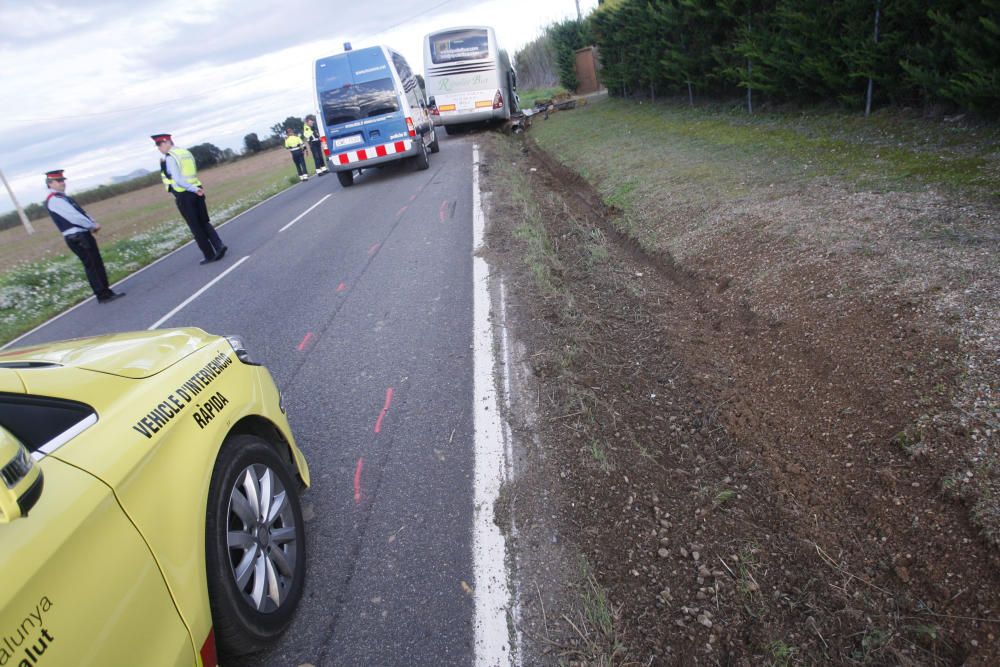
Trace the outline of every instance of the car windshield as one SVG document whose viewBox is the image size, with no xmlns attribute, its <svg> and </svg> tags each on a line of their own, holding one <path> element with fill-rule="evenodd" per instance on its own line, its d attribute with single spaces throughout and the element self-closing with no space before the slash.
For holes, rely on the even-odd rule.
<svg viewBox="0 0 1000 667">
<path fill-rule="evenodd" d="M 460 30 L 441 33 L 431 38 L 431 56 L 434 64 L 443 64 L 462 61 L 486 59 L 489 55 L 488 42 L 488 34 L 486 30 Z"/>
<path fill-rule="evenodd" d="M 321 99 L 325 121 L 328 127 L 365 118 L 398 112 L 399 103 L 392 79 L 386 78 L 355 84 L 349 84 L 322 92 Z"/>
</svg>

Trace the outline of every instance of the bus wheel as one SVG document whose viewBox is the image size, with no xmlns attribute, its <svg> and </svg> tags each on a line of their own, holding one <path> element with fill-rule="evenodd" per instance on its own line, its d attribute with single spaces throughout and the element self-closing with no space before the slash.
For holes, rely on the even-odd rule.
<svg viewBox="0 0 1000 667">
<path fill-rule="evenodd" d="M 343 187 L 350 187 L 353 183 L 353 171 L 341 171 L 337 172 L 337 176 L 340 183 Z"/>
<path fill-rule="evenodd" d="M 436 133 L 436 128 L 432 128 L 432 134 L 433 140 L 429 147 L 432 154 L 438 153 L 440 149 L 438 139 Z"/>
<path fill-rule="evenodd" d="M 461 126 L 457 125 L 446 125 L 445 128 L 446 132 L 449 136 L 456 135 L 461 133 Z"/>
<path fill-rule="evenodd" d="M 419 149 L 417 154 L 414 158 L 417 170 L 425 170 L 429 167 L 427 146 L 424 142 L 421 136 L 418 143 L 419 145 Z"/>
</svg>

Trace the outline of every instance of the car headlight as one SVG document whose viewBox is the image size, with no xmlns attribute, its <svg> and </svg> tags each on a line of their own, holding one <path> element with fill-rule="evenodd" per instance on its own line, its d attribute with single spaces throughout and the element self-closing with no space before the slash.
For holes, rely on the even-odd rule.
<svg viewBox="0 0 1000 667">
<path fill-rule="evenodd" d="M 239 360 L 245 364 L 250 365 L 259 366 L 261 364 L 253 360 L 247 350 L 244 342 L 242 338 L 234 335 L 230 335 L 225 337 L 231 346 Z"/>
</svg>

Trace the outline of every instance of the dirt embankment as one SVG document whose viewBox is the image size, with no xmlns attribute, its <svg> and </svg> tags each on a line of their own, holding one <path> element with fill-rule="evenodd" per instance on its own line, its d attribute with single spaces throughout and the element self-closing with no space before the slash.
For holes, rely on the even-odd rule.
<svg viewBox="0 0 1000 667">
<path fill-rule="evenodd" d="M 520 344 L 517 360 L 531 372 L 522 381 L 515 413 L 534 415 L 518 431 L 525 452 L 520 479 L 507 496 L 519 530 L 522 573 L 523 629 L 530 663 L 627 664 L 996 664 L 1000 659 L 1000 559 L 956 493 L 956 466 L 990 433 L 954 408 L 968 383 L 970 351 L 933 300 L 878 272 L 878 262 L 857 246 L 833 247 L 827 262 L 804 262 L 798 249 L 777 243 L 758 229 L 776 211 L 770 202 L 738 211 L 742 223 L 705 242 L 695 261 L 680 265 L 667 254 L 648 254 L 612 226 L 616 213 L 580 178 L 531 145 L 490 140 L 485 182 L 491 190 L 489 253 L 510 287 L 509 321 Z M 765 273 L 772 278 L 751 283 L 745 277 Z"/>
</svg>

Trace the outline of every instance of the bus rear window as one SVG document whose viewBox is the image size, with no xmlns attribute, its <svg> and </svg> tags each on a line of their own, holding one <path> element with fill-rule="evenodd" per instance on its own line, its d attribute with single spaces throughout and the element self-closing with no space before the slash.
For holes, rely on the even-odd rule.
<svg viewBox="0 0 1000 667">
<path fill-rule="evenodd" d="M 440 33 L 431 37 L 430 41 L 432 62 L 436 65 L 469 60 L 479 60 L 487 58 L 489 54 L 488 41 L 488 34 L 486 30 L 457 30 Z"/>
<path fill-rule="evenodd" d="M 322 92 L 320 96 L 325 122 L 328 127 L 340 124 L 399 111 L 399 103 L 392 78 L 385 78 L 363 83 L 346 85 Z"/>
</svg>

